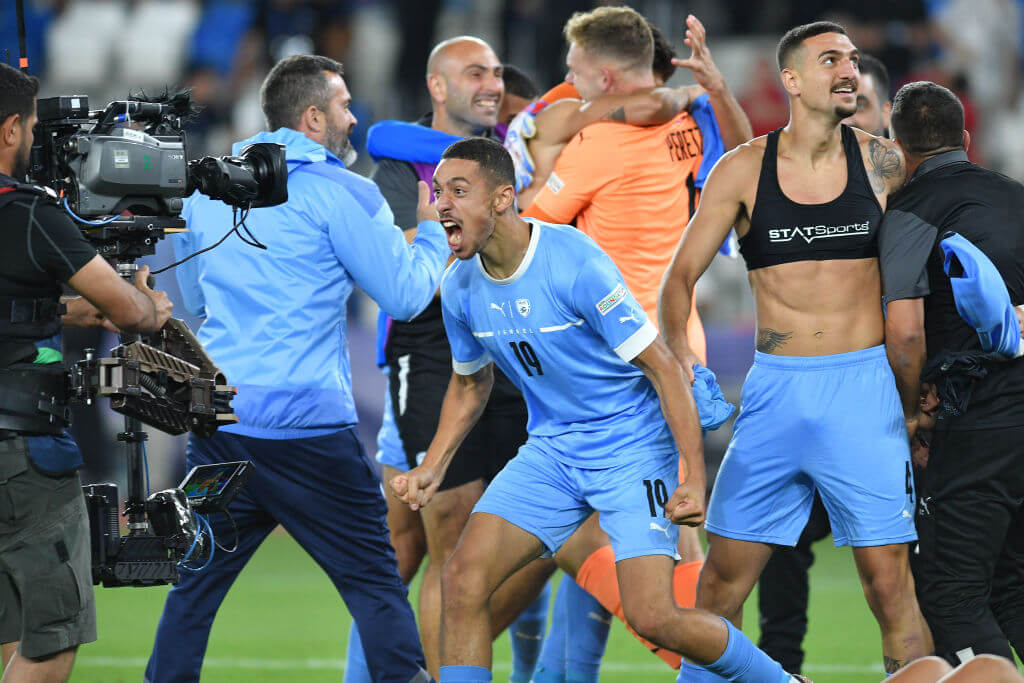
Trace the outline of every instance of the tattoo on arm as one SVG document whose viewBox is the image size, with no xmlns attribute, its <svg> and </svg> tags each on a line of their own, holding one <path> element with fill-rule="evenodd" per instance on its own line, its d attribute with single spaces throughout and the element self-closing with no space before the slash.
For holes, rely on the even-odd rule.
<svg viewBox="0 0 1024 683">
<path fill-rule="evenodd" d="M 603 119 L 620 122 L 626 122 L 626 111 L 625 106 L 621 106 L 604 115 Z"/>
<path fill-rule="evenodd" d="M 894 673 L 901 669 L 908 664 L 908 660 L 902 660 L 883 655 L 885 673 L 890 674 Z"/>
<path fill-rule="evenodd" d="M 881 194 L 889 188 L 896 189 L 892 187 L 902 178 L 904 172 L 902 159 L 896 151 L 879 140 L 873 139 L 868 143 L 870 169 L 868 175 L 873 191 L 877 194 Z"/>
<path fill-rule="evenodd" d="M 759 328 L 756 345 L 756 349 L 761 352 L 770 353 L 776 349 L 786 344 L 793 336 L 793 332 L 782 332 L 769 328 Z"/>
</svg>

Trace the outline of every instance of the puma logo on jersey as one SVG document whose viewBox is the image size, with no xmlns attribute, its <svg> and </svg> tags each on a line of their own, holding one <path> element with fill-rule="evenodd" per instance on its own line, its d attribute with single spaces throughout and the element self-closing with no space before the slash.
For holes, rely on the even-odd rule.
<svg viewBox="0 0 1024 683">
<path fill-rule="evenodd" d="M 619 323 L 624 323 L 628 321 L 632 321 L 637 323 L 641 322 L 634 316 L 636 315 L 632 312 L 627 316 L 623 316 L 619 318 Z"/>
</svg>

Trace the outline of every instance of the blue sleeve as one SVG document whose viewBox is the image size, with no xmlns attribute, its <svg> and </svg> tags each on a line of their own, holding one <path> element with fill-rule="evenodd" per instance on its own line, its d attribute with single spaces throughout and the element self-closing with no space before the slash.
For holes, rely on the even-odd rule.
<svg viewBox="0 0 1024 683">
<path fill-rule="evenodd" d="M 192 315 L 199 318 L 206 319 L 205 301 L 199 281 L 199 265 L 198 258 L 193 258 L 175 268 L 175 272 L 185 309 Z M 195 232 L 185 232 L 173 235 L 171 239 L 175 260 L 180 260 L 190 255 L 198 249 Z M 189 224 L 197 195 L 185 201 L 181 216 Z"/>
<path fill-rule="evenodd" d="M 443 228 L 437 221 L 425 221 L 419 224 L 416 238 L 412 245 L 408 244 L 402 230 L 394 225 L 392 213 L 376 185 L 367 181 L 355 186 L 338 186 L 333 197 L 333 206 L 328 215 L 328 233 L 335 255 L 354 281 L 391 317 L 404 321 L 410 320 L 424 310 L 434 296 L 450 253 Z"/>
<path fill-rule="evenodd" d="M 702 189 L 706 179 L 713 167 L 725 152 L 724 144 L 714 111 L 707 94 L 703 94 L 694 100 L 691 109 L 691 114 L 700 129 L 703 142 L 702 161 L 695 179 L 695 186 Z"/>
<path fill-rule="evenodd" d="M 622 360 L 629 362 L 652 343 L 657 336 L 657 329 L 648 319 L 643 309 L 625 286 L 623 277 L 611 259 L 602 252 L 584 263 L 572 287 L 572 305 L 574 310 L 600 335 Z"/>
<path fill-rule="evenodd" d="M 461 375 L 472 375 L 492 362 L 490 355 L 476 339 L 461 309 L 462 298 L 453 283 L 455 279 L 450 271 L 442 283 L 441 299 L 443 320 L 452 353 L 454 371 Z M 457 267 L 458 262 L 451 267 Z"/>
<path fill-rule="evenodd" d="M 374 159 L 391 158 L 410 162 L 437 163 L 445 149 L 460 138 L 419 124 L 392 120 L 385 120 L 373 124 L 367 134 L 367 150 Z"/>
</svg>

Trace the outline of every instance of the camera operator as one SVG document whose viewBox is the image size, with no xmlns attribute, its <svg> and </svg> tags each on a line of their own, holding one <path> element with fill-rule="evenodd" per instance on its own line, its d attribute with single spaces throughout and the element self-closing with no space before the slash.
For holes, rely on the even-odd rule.
<svg viewBox="0 0 1024 683">
<path fill-rule="evenodd" d="M 268 248 L 264 252 L 235 238 L 181 265 L 177 272 L 186 307 L 203 320 L 197 337 L 239 392 L 232 405 L 240 423 L 221 429 L 209 439 L 189 439 L 187 466 L 249 459 L 253 464 L 252 478 L 227 508 L 231 519 L 219 514 L 211 521 L 215 535 L 225 545 L 238 544 L 233 553 L 217 552 L 206 570 L 186 575 L 168 596 L 146 672 L 149 683 L 198 681 L 213 617 L 231 585 L 260 543 L 280 523 L 330 576 L 363 635 L 372 679 L 394 683 L 428 680 L 415 621 L 388 537 L 385 503 L 377 473 L 358 438 L 347 343 L 346 302 L 355 284 L 368 293 L 390 316 L 408 321 L 431 302 L 450 252 L 425 182 L 419 185 L 418 234 L 411 246 L 394 223 L 392 212 L 374 183 L 345 169 L 356 157 L 348 138 L 356 123 L 340 63 L 322 56 L 295 55 L 276 64 L 262 84 L 261 103 L 269 130 L 236 145 L 265 141 L 286 145 L 289 199 L 284 205 L 253 209 L 245 222 L 253 237 Z M 185 202 L 183 214 L 190 232 L 174 237 L 179 257 L 215 243 L 232 225 L 232 209 L 225 204 L 196 194 Z"/>
<path fill-rule="evenodd" d="M 89 526 L 77 471 L 83 462 L 76 444 L 67 434 L 65 374 L 60 363 L 60 326 L 104 325 L 127 331 L 156 331 L 170 317 L 171 303 L 165 294 L 146 287 L 147 269 L 137 273 L 137 289 L 129 285 L 102 259 L 43 189 L 21 184 L 29 167 L 38 80 L 0 63 L 0 248 L 0 639 L 3 643 L 4 681 L 67 680 L 78 645 L 96 640 L 96 620 L 92 586 Z M 86 298 L 69 299 L 65 315 L 60 314 L 61 283 L 66 283 Z"/>
<path fill-rule="evenodd" d="M 970 163 L 966 154 L 969 143 L 962 105 L 951 91 L 934 83 L 918 82 L 903 86 L 895 96 L 891 118 L 894 135 L 907 160 L 908 183 L 890 199 L 880 235 L 880 260 L 887 304 L 886 345 L 903 404 L 909 435 L 932 421 L 921 409 L 922 368 L 938 363 L 944 372 L 971 356 L 973 380 L 960 386 L 956 396 L 945 393 L 943 415 L 936 421 L 926 463 L 918 488 L 920 498 L 916 518 L 919 543 L 911 564 L 922 610 L 934 636 L 936 653 L 956 665 L 984 652 L 1012 659 L 1011 646 L 1024 657 L 1024 358 L 998 362 L 984 358 L 978 334 L 959 314 L 953 286 L 944 269 L 943 239 L 952 230 L 975 246 L 994 264 L 1014 306 L 1024 302 L 1024 187 L 1019 182 Z"/>
</svg>

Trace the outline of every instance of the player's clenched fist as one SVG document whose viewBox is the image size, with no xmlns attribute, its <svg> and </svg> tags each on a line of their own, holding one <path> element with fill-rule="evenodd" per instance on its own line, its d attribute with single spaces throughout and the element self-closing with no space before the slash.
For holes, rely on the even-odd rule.
<svg viewBox="0 0 1024 683">
<path fill-rule="evenodd" d="M 412 510 L 417 510 L 428 503 L 438 488 L 441 482 L 441 476 L 432 468 L 421 465 L 406 473 L 397 475 L 391 480 L 390 485 L 400 499 L 409 505 Z"/>
<path fill-rule="evenodd" d="M 705 521 L 705 485 L 703 481 L 696 481 L 691 483 L 683 483 L 675 490 L 669 500 L 665 505 L 666 517 L 675 524 L 690 526 L 699 526 Z"/>
</svg>

